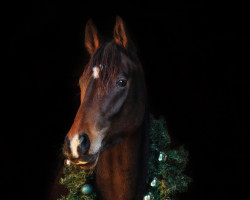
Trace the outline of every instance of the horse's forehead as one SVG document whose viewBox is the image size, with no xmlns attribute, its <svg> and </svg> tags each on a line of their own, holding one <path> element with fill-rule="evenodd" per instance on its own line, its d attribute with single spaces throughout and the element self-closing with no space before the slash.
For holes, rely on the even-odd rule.
<svg viewBox="0 0 250 200">
<path fill-rule="evenodd" d="M 131 66 L 135 66 L 135 64 L 131 59 L 130 57 L 125 54 L 121 52 L 120 51 L 121 58 L 120 63 L 115 65 L 114 67 L 114 64 L 96 64 L 98 65 L 89 64 L 86 70 L 87 72 L 88 73 L 83 73 L 83 75 L 79 78 L 82 79 L 82 80 L 91 78 L 98 79 L 104 74 L 110 76 L 110 78 L 120 73 L 124 73 L 128 75 L 130 70 L 136 68 L 134 67 L 131 68 Z"/>
</svg>

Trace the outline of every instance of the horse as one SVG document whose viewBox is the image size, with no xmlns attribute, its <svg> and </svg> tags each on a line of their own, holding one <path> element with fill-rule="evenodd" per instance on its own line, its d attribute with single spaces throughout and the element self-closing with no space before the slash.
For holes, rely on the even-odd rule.
<svg viewBox="0 0 250 200">
<path fill-rule="evenodd" d="M 131 40 L 124 22 L 122 18 L 117 15 L 113 35 L 112 41 L 102 41 L 96 27 L 91 19 L 86 23 L 85 32 L 85 46 L 90 56 L 90 59 L 79 79 L 79 83 L 81 94 L 81 102 L 73 123 L 65 138 L 65 151 L 68 158 L 73 164 L 80 166 L 83 170 L 88 169 L 94 169 L 95 173 L 95 186 L 97 195 L 97 199 L 106 200 L 142 200 L 146 189 L 147 162 L 149 141 L 148 136 L 149 118 L 147 100 L 146 87 L 143 68 L 136 52 L 135 46 Z"/>
</svg>

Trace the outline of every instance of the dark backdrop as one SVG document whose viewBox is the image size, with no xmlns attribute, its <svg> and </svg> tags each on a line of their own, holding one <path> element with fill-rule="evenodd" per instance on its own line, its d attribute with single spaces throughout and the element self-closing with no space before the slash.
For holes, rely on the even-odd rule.
<svg viewBox="0 0 250 200">
<path fill-rule="evenodd" d="M 11 2 L 2 8 L 4 12 L 4 40 L 7 44 L 5 62 L 1 69 L 9 69 L 1 74 L 6 94 L 2 98 L 8 103 L 1 106 L 8 111 L 4 117 L 8 120 L 3 125 L 1 144 L 2 159 L 1 170 L 1 184 L 9 190 L 3 190 L 7 195 L 6 199 L 45 199 L 61 162 L 61 149 L 64 138 L 72 123 L 79 104 L 79 89 L 77 84 L 84 65 L 88 60 L 88 55 L 84 48 L 84 29 L 86 21 L 92 17 L 101 34 L 111 38 L 116 15 L 120 15 L 126 23 L 129 31 L 138 49 L 138 53 L 145 70 L 151 113 L 157 116 L 164 116 L 174 144 L 179 145 L 184 144 L 190 155 L 190 161 L 186 173 L 194 179 L 188 192 L 182 195 L 182 199 L 239 199 L 247 193 L 247 186 L 244 182 L 248 170 L 246 166 L 249 128 L 248 127 L 249 120 L 247 108 L 249 101 L 248 73 L 246 69 L 249 68 L 249 51 L 248 12 L 243 5 L 230 4 L 230 8 L 226 7 L 229 3 L 224 4 L 199 2 L 187 3 L 172 3 L 156 1 L 129 1 L 108 3 L 104 1 L 83 2 L 41 1 L 26 2 Z"/>
</svg>

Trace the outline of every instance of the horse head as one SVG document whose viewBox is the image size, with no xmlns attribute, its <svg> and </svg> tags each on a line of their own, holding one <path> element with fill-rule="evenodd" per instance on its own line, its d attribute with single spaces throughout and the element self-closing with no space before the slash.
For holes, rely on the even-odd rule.
<svg viewBox="0 0 250 200">
<path fill-rule="evenodd" d="M 85 45 L 90 55 L 90 59 L 83 72 L 79 80 L 79 84 L 81 92 L 81 102 L 74 121 L 68 133 L 65 138 L 65 151 L 71 162 L 85 169 L 93 168 L 97 164 L 100 154 L 107 149 L 119 143 L 129 134 L 133 134 L 136 129 L 141 125 L 144 117 L 145 109 L 145 85 L 143 71 L 140 63 L 127 32 L 124 22 L 120 17 L 117 17 L 112 40 L 107 42 L 101 42 L 98 32 L 91 19 L 87 22 L 85 30 Z"/>
</svg>

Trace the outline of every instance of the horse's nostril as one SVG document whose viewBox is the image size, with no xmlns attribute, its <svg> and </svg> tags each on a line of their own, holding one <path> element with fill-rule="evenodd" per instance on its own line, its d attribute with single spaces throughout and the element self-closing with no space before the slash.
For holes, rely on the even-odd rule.
<svg viewBox="0 0 250 200">
<path fill-rule="evenodd" d="M 79 135 L 79 144 L 78 149 L 79 147 L 79 152 L 83 154 L 87 153 L 88 149 L 89 151 L 90 145 L 90 141 L 88 135 L 85 133 L 81 133 L 83 134 Z"/>
<path fill-rule="evenodd" d="M 87 136 L 84 132 L 83 134 L 79 136 L 79 144 L 86 143 L 87 141 Z"/>
</svg>

